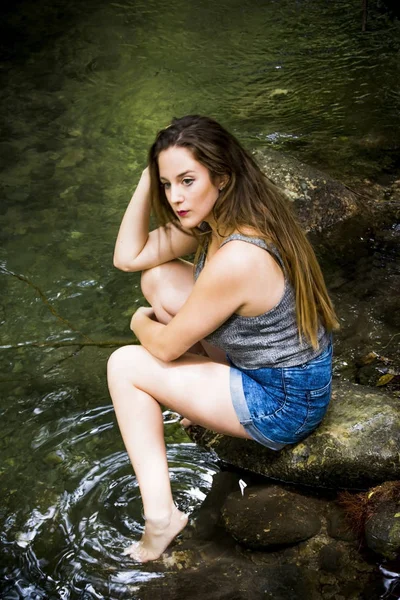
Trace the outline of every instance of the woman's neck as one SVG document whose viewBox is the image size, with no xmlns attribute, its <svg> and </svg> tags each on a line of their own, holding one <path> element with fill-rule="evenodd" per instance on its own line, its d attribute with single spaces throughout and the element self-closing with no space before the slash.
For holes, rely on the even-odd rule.
<svg viewBox="0 0 400 600">
<path fill-rule="evenodd" d="M 210 228 L 210 242 L 212 241 L 214 245 L 218 246 L 229 236 L 235 234 L 239 234 L 256 237 L 260 236 L 260 232 L 256 230 L 250 226 L 245 226 L 240 228 L 240 230 L 237 228 L 228 227 L 221 224 L 217 224 L 215 221 L 210 218 L 206 221 Z"/>
</svg>

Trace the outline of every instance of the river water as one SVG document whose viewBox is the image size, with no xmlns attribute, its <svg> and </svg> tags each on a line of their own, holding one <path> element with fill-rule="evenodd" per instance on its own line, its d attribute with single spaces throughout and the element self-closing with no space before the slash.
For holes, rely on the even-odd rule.
<svg viewBox="0 0 400 600">
<path fill-rule="evenodd" d="M 106 386 L 105 365 L 113 347 L 130 340 L 129 317 L 142 301 L 138 275 L 117 272 L 112 266 L 113 246 L 121 216 L 145 164 L 147 149 L 159 128 L 167 125 L 172 116 L 197 113 L 216 117 L 249 148 L 264 146 L 286 152 L 345 181 L 386 181 L 398 174 L 400 114 L 399 23 L 372 6 L 367 32 L 362 33 L 359 1 L 291 0 L 196 2 L 192 0 L 61 1 L 31 0 L 5 4 L 1 27 L 0 168 L 1 227 L 0 274 L 3 292 L 0 302 L 1 343 L 0 520 L 0 594 L 5 598 L 133 598 L 135 589 L 157 575 L 156 570 L 133 565 L 121 557 L 122 549 L 142 530 L 141 506 L 135 481 L 118 432 Z M 172 484 L 178 503 L 194 517 L 219 467 L 212 456 L 191 443 L 179 426 L 176 414 L 165 412 L 165 425 Z M 337 371 L 343 372 L 343 357 Z"/>
</svg>

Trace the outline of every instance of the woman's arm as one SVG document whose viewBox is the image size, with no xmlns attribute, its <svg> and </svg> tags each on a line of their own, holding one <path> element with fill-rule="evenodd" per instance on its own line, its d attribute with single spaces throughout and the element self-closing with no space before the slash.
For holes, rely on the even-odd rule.
<svg viewBox="0 0 400 600">
<path fill-rule="evenodd" d="M 244 304 L 246 294 L 243 283 L 248 274 L 248 264 L 239 254 L 229 249 L 228 244 L 217 252 L 209 263 L 207 263 L 194 286 L 193 290 L 185 304 L 168 324 L 164 325 L 155 321 L 151 308 L 140 308 L 132 317 L 131 328 L 143 346 L 152 354 L 166 363 L 174 360 L 186 352 L 190 347 L 216 329 Z"/>
<path fill-rule="evenodd" d="M 158 265 L 178 257 L 186 255 L 195 251 L 197 247 L 197 241 L 189 231 L 181 231 L 171 223 L 164 227 L 159 228 L 149 233 L 151 203 L 150 190 L 150 175 L 147 167 L 143 172 L 139 182 L 127 208 L 121 223 L 116 242 L 114 253 L 114 266 L 124 271 L 141 271 Z"/>
</svg>

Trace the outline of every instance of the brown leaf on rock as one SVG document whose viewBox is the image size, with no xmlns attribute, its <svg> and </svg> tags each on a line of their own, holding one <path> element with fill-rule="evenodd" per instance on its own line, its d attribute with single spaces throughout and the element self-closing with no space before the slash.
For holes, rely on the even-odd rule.
<svg viewBox="0 0 400 600">
<path fill-rule="evenodd" d="M 394 374 L 388 373 L 386 374 L 381 376 L 376 384 L 377 387 L 383 386 L 388 384 L 395 376 Z"/>
<path fill-rule="evenodd" d="M 372 351 L 360 358 L 359 362 L 363 365 L 367 365 L 371 363 L 377 359 L 379 359 L 379 355 L 376 352 Z"/>
</svg>

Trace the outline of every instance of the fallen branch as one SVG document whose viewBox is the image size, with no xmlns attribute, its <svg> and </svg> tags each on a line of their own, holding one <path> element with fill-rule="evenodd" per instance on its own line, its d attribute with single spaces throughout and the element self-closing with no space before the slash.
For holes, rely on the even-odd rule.
<svg viewBox="0 0 400 600">
<path fill-rule="evenodd" d="M 84 342 L 78 340 L 74 341 L 46 342 L 22 342 L 15 344 L 9 344 L 0 346 L 0 350 L 18 349 L 26 347 L 33 347 L 42 348 L 46 347 L 51 348 L 69 347 L 73 346 L 82 347 L 88 346 L 107 347 L 117 347 L 129 345 L 138 345 L 138 341 L 134 339 L 130 340 L 112 340 L 94 341 L 92 340 Z"/>
<path fill-rule="evenodd" d="M 0 267 L 0 271 L 5 274 L 14 277 L 19 280 L 27 284 L 31 287 L 36 291 L 40 298 L 49 310 L 55 317 L 69 328 L 74 331 L 80 335 L 89 342 L 94 342 L 87 335 L 83 333 L 75 327 L 67 320 L 60 315 L 58 313 L 49 301 L 45 295 L 40 288 L 26 277 L 22 275 L 13 272 L 1 265 Z"/>
</svg>

